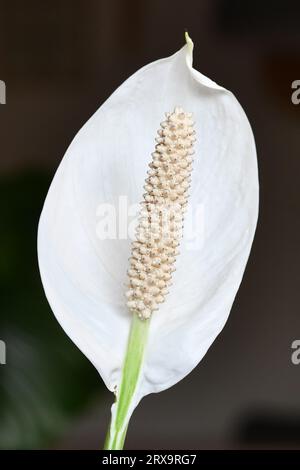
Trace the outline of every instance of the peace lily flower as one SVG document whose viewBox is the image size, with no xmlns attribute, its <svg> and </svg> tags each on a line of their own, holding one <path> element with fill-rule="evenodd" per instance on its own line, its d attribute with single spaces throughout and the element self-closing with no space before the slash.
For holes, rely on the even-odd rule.
<svg viewBox="0 0 300 470">
<path fill-rule="evenodd" d="M 255 144 L 249 123 L 240 105 L 231 93 L 194 69 L 192 65 L 193 43 L 186 34 L 186 45 L 171 57 L 154 62 L 141 69 L 120 86 L 83 127 L 72 142 L 57 171 L 46 198 L 39 225 L 38 252 L 41 277 L 48 300 L 56 317 L 68 335 L 98 370 L 108 389 L 115 393 L 111 421 L 105 445 L 106 449 L 122 449 L 129 420 L 136 406 L 145 395 L 167 389 L 181 380 L 197 365 L 225 324 L 243 275 L 253 239 L 258 215 L 258 181 Z M 142 202 L 134 240 L 124 237 L 98 237 L 97 216 L 101 203 L 117 207 L 120 198 L 125 194 L 132 203 Z M 201 243 L 191 247 L 184 225 L 186 210 L 201 207 L 200 225 Z M 162 230 L 164 209 L 168 215 L 167 230 Z M 159 127 L 156 147 L 154 138 Z"/>
</svg>

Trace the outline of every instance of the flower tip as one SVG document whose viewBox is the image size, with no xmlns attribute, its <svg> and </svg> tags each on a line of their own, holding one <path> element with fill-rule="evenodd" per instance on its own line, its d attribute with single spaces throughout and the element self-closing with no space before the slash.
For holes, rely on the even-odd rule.
<svg viewBox="0 0 300 470">
<path fill-rule="evenodd" d="M 193 49 L 194 45 L 192 40 L 189 35 L 187 30 L 185 30 L 185 40 L 187 45 L 191 52 Z"/>
</svg>

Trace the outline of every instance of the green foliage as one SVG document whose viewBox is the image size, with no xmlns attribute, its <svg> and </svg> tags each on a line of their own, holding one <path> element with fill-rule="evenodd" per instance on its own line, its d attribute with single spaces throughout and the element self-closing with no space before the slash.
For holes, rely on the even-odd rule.
<svg viewBox="0 0 300 470">
<path fill-rule="evenodd" d="M 0 339 L 5 341 L 7 350 L 6 365 L 0 365 L 0 448 L 37 448 L 46 447 L 62 433 L 66 427 L 96 393 L 103 389 L 98 373 L 62 330 L 51 311 L 44 294 L 38 271 L 36 244 L 38 220 L 52 176 L 48 174 L 35 172 L 27 172 L 23 174 L 0 180 L 0 202 L 1 218 L 0 245 L 1 249 L 0 264 L 0 296 L 1 300 Z"/>
</svg>

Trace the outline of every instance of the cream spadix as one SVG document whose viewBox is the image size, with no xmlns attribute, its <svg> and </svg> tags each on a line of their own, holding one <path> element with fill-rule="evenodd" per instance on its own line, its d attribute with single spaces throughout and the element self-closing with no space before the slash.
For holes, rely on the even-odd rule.
<svg viewBox="0 0 300 470">
<path fill-rule="evenodd" d="M 162 123 L 158 134 L 157 143 L 146 181 L 144 199 L 137 232 L 137 239 L 132 245 L 131 265 L 129 271 L 129 289 L 126 294 L 128 298 L 127 305 L 131 311 L 137 313 L 139 317 L 144 319 L 149 318 L 154 310 L 158 310 L 158 305 L 164 301 L 170 285 L 182 232 L 184 215 L 186 208 L 191 177 L 193 146 L 195 139 L 193 126 L 192 115 L 177 107 L 173 113 L 167 113 L 167 120 Z"/>
<path fill-rule="evenodd" d="M 225 324 L 243 275 L 253 239 L 258 215 L 258 181 L 255 145 L 251 129 L 244 112 L 235 97 L 228 91 L 195 70 L 192 65 L 192 41 L 187 37 L 187 44 L 173 56 L 150 64 L 137 72 L 116 90 L 83 127 L 72 142 L 57 171 L 46 198 L 39 225 L 38 242 L 39 265 L 45 292 L 54 313 L 66 332 L 96 367 L 108 388 L 116 393 L 117 400 L 112 409 L 112 422 L 108 446 L 120 446 L 130 415 L 141 398 L 149 393 L 162 391 L 178 382 L 197 365 Z M 129 207 L 142 201 L 149 156 L 153 150 L 153 139 L 165 111 L 172 111 L 177 105 L 192 114 L 197 139 L 194 143 L 195 156 L 185 224 L 180 245 L 180 254 L 176 254 L 176 272 L 172 273 L 172 289 L 148 320 L 141 320 L 129 311 L 124 298 L 132 240 L 118 232 L 119 213 L 115 211 L 116 216 L 106 238 L 99 237 L 99 217 L 103 216 L 103 207 L 117 208 L 120 198 L 126 196 Z M 150 186 L 160 190 L 151 180 L 145 194 L 152 196 Z"/>
</svg>

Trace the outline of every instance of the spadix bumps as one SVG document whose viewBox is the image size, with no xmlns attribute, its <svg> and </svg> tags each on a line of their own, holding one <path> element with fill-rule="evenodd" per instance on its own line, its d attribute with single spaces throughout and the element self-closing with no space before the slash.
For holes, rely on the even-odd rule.
<svg viewBox="0 0 300 470">
<path fill-rule="evenodd" d="M 176 257 L 179 253 L 178 247 L 182 234 L 184 213 L 186 208 L 190 183 L 194 150 L 195 132 L 193 128 L 192 114 L 184 112 L 183 108 L 175 108 L 174 112 L 166 114 L 167 120 L 161 124 L 161 128 L 158 132 L 157 143 L 146 181 L 144 199 L 136 232 L 136 240 L 132 245 L 132 254 L 128 271 L 129 279 L 129 289 L 126 294 L 128 300 L 127 305 L 130 311 L 137 313 L 140 318 L 145 319 L 149 318 L 154 310 L 158 310 L 158 305 L 164 301 L 171 283 Z"/>
</svg>

